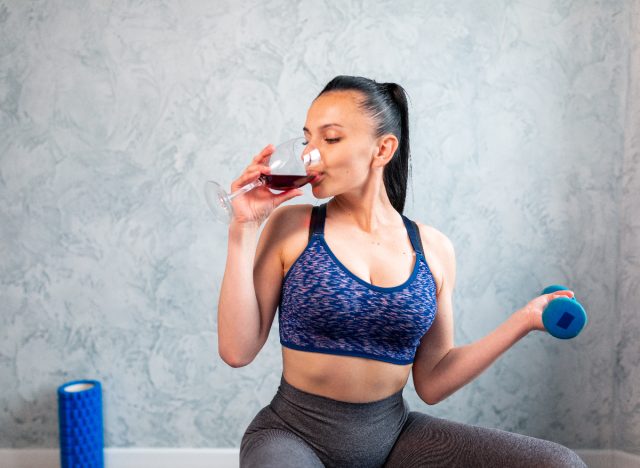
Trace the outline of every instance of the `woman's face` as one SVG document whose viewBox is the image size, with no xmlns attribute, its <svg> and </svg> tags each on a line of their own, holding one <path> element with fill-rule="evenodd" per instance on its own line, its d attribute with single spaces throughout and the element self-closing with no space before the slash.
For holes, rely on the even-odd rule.
<svg viewBox="0 0 640 468">
<path fill-rule="evenodd" d="M 333 91 L 321 95 L 314 100 L 308 112 L 303 132 L 309 147 L 307 152 L 314 148 L 319 150 L 322 159 L 308 168 L 308 173 L 320 173 L 319 177 L 312 182 L 313 192 L 317 198 L 326 198 L 362 186 L 370 175 L 371 160 L 378 152 L 372 119 L 357 105 L 362 95 L 356 91 Z"/>
</svg>

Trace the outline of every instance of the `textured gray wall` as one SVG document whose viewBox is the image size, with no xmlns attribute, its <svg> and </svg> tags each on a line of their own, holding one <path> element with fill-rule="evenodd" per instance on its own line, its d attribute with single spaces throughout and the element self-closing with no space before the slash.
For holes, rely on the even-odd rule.
<svg viewBox="0 0 640 468">
<path fill-rule="evenodd" d="M 630 84 L 626 99 L 625 145 L 620 212 L 620 249 L 617 279 L 616 311 L 619 316 L 616 333 L 617 356 L 614 392 L 614 441 L 617 448 L 640 455 L 640 339 L 640 317 L 638 310 L 640 303 L 640 101 L 640 2 L 635 2 L 632 7 L 632 13 L 629 17 L 632 34 L 635 39 L 630 48 L 630 63 L 629 68 Z"/>
<path fill-rule="evenodd" d="M 97 378 L 103 382 L 107 446 L 238 447 L 245 426 L 276 391 L 281 371 L 277 321 L 261 354 L 247 368 L 231 369 L 217 357 L 215 309 L 226 256 L 226 229 L 212 222 L 201 195 L 201 184 L 210 176 L 229 184 L 261 147 L 301 133 L 308 105 L 326 82 L 337 74 L 356 74 L 403 84 L 411 96 L 413 171 L 406 215 L 446 232 L 458 251 L 458 282 L 455 294 L 456 344 L 464 344 L 484 336 L 548 284 L 563 283 L 572 287 L 590 314 L 590 325 L 577 340 L 562 342 L 540 333 L 529 335 L 475 381 L 438 406 L 429 407 L 417 398 L 411 380 L 405 392 L 413 410 L 552 439 L 576 448 L 607 448 L 619 443 L 638 452 L 639 403 L 636 335 L 640 325 L 633 306 L 638 304 L 638 198 L 638 100 L 629 101 L 632 43 L 630 16 L 634 1 L 346 1 L 231 1 L 79 2 L 14 0 L 0 5 L 0 447 L 57 446 L 56 387 L 70 378 Z M 309 191 L 295 203 L 316 202 Z"/>
</svg>

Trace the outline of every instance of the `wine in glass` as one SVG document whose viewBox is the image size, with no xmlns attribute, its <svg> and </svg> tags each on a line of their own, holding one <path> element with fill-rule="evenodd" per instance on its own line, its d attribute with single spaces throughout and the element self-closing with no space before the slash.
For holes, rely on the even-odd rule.
<svg viewBox="0 0 640 468">
<path fill-rule="evenodd" d="M 212 180 L 206 181 L 204 188 L 205 198 L 216 219 L 223 223 L 228 223 L 234 218 L 233 206 L 231 202 L 234 198 L 255 188 L 264 185 L 271 189 L 283 191 L 301 187 L 313 180 L 317 174 L 309 174 L 306 169 L 321 158 L 319 151 L 308 147 L 305 138 L 299 137 L 284 142 L 278 145 L 269 157 L 268 165 L 271 169 L 270 174 L 263 174 L 256 180 L 229 194 L 220 184 Z"/>
</svg>

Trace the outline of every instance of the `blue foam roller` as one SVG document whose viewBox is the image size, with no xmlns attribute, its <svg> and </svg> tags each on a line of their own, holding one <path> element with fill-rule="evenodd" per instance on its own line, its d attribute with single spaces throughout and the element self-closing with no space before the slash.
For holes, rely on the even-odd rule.
<svg viewBox="0 0 640 468">
<path fill-rule="evenodd" d="M 101 383 L 95 380 L 75 380 L 61 385 L 58 389 L 58 409 L 61 468 L 104 468 L 103 438 L 102 397 Z"/>
</svg>

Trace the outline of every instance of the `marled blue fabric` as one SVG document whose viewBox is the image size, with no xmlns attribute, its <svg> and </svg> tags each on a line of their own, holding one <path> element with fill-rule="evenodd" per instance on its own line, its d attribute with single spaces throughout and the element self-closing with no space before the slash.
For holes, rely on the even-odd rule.
<svg viewBox="0 0 640 468">
<path fill-rule="evenodd" d="M 411 220 L 402 215 L 417 258 L 411 275 L 403 284 L 393 287 L 381 287 L 373 285 L 354 275 L 337 259 L 325 241 L 323 228 L 326 204 L 314 208 L 310 230 L 314 228 L 313 216 L 319 216 L 321 225 L 313 233 L 307 246 L 288 271 L 283 281 L 279 310 L 279 323 L 280 343 L 284 346 L 297 350 L 363 357 L 398 364 L 409 364 L 413 362 L 417 346 L 431 325 L 436 313 L 436 285 L 422 250 L 417 227 Z"/>
</svg>

